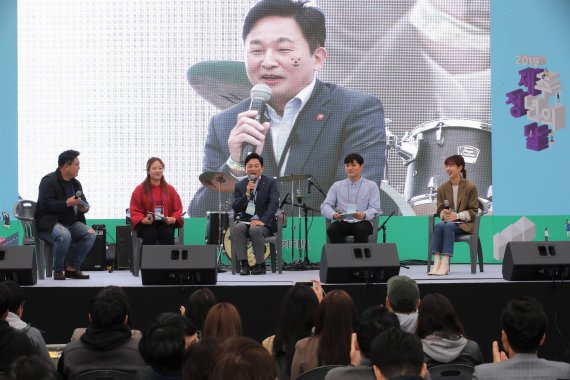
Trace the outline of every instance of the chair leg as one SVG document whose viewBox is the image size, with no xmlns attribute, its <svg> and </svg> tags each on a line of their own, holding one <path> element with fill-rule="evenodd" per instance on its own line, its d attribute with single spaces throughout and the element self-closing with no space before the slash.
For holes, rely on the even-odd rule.
<svg viewBox="0 0 570 380">
<path fill-rule="evenodd" d="M 472 243 L 470 243 L 469 246 L 470 254 L 471 274 L 476 274 L 477 260 L 477 247 Z"/>
<path fill-rule="evenodd" d="M 477 255 L 478 253 L 479 266 L 480 272 L 484 272 L 484 267 L 483 256 L 482 247 L 480 239 L 478 239 L 478 248 Z"/>
<path fill-rule="evenodd" d="M 272 273 L 276 273 L 276 265 L 277 267 L 276 258 L 276 254 L 275 245 L 271 244 L 270 245 L 270 253 L 271 265 L 271 269 Z"/>
<path fill-rule="evenodd" d="M 35 254 L 37 266 L 38 274 L 38 276 L 40 280 L 44 280 L 45 278 L 46 271 L 45 266 L 45 258 L 43 252 L 41 248 L 41 244 L 40 242 L 39 247 L 35 245 Z"/>
<path fill-rule="evenodd" d="M 432 259 L 433 254 L 431 250 L 431 247 L 428 247 L 428 251 L 427 266 L 427 273 L 431 272 L 430 271 Z"/>
<path fill-rule="evenodd" d="M 132 239 L 133 246 L 132 259 L 132 272 L 133 276 L 138 277 L 139 275 L 140 256 L 142 248 L 141 241 L 137 236 L 133 236 Z"/>
</svg>

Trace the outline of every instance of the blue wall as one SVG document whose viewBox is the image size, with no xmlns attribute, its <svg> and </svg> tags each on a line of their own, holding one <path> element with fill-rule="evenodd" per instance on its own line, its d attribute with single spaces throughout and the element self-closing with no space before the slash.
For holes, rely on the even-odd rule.
<svg viewBox="0 0 570 380">
<path fill-rule="evenodd" d="M 18 161 L 17 118 L 18 114 L 17 101 L 17 0 L 0 0 L 0 50 L 1 54 L 0 65 L 0 126 L 2 162 L 0 193 L 0 211 L 8 211 L 11 215 L 12 207 L 18 195 Z"/>
</svg>

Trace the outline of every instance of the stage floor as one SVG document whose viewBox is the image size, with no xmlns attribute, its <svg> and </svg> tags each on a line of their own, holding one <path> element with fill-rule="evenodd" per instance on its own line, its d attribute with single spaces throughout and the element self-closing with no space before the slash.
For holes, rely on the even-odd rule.
<svg viewBox="0 0 570 380">
<path fill-rule="evenodd" d="M 490 264 L 484 266 L 484 272 L 479 272 L 477 267 L 477 274 L 471 274 L 469 264 L 452 264 L 450 275 L 444 276 L 428 276 L 425 265 L 413 265 L 408 268 L 400 267 L 400 275 L 405 275 L 415 280 L 420 284 L 455 283 L 469 283 L 476 282 L 489 283 L 506 282 L 502 276 L 502 266 Z M 314 279 L 319 279 L 319 270 L 293 271 L 285 271 L 281 274 L 269 272 L 265 275 L 249 276 L 232 275 L 229 267 L 226 273 L 218 273 L 217 286 L 278 286 L 289 285 L 299 282 L 308 282 Z M 36 287 L 103 287 L 111 284 L 123 287 L 137 287 L 142 286 L 141 276 L 137 277 L 133 276 L 129 270 L 116 270 L 111 273 L 104 271 L 94 271 L 84 272 L 92 277 L 88 280 L 74 280 L 56 281 L 49 277 L 44 280 L 38 280 Z"/>
</svg>

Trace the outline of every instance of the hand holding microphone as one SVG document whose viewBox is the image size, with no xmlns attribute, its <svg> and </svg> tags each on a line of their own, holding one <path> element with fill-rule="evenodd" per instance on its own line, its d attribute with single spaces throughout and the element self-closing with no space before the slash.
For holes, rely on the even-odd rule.
<svg viewBox="0 0 570 380">
<path fill-rule="evenodd" d="M 81 198 L 82 196 L 82 192 L 81 190 L 77 190 L 75 194 L 75 195 L 74 199 L 78 200 L 78 204 L 83 208 L 82 211 L 82 212 L 86 212 L 89 210 L 90 206 L 88 203 Z"/>
<path fill-rule="evenodd" d="M 246 187 L 246 194 L 249 199 L 252 199 L 253 197 L 253 191 L 255 187 L 256 179 L 255 175 L 250 174 L 249 176 L 248 174 L 248 179 L 249 181 Z"/>
<path fill-rule="evenodd" d="M 143 218 L 141 221 L 142 224 L 148 225 L 153 223 L 153 217 L 152 213 L 148 212 L 146 218 Z"/>
</svg>

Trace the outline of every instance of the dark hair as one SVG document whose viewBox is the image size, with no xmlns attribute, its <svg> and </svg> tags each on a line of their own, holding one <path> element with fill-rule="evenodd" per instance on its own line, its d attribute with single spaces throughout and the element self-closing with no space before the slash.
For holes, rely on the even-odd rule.
<svg viewBox="0 0 570 380">
<path fill-rule="evenodd" d="M 256 153 L 251 153 L 245 157 L 244 165 L 248 165 L 247 164 L 250 160 L 255 159 L 259 160 L 261 166 L 265 166 L 264 165 L 263 157 L 260 155 Z"/>
<path fill-rule="evenodd" d="M 315 325 L 315 336 L 319 338 L 318 353 L 318 365 L 348 365 L 350 362 L 350 353 L 352 334 L 358 321 L 358 315 L 357 310 L 351 297 L 346 291 L 336 289 L 326 294 L 318 308 L 317 319 Z"/>
<path fill-rule="evenodd" d="M 459 167 L 460 166 L 463 168 L 461 172 L 463 176 L 463 178 L 467 178 L 467 174 L 465 166 L 465 162 L 464 158 L 460 155 L 454 155 L 447 157 L 444 162 L 444 165 L 455 165 Z"/>
<path fill-rule="evenodd" d="M 287 290 L 282 300 L 280 313 L 275 335 L 273 342 L 273 351 L 275 358 L 285 355 L 285 373 L 290 376 L 291 370 L 291 365 L 295 350 L 295 345 L 297 341 L 303 338 L 311 336 L 313 326 L 314 328 L 319 303 L 316 295 L 312 288 L 304 284 L 296 284 Z"/>
<path fill-rule="evenodd" d="M 80 154 L 80 152 L 75 150 L 67 150 L 59 154 L 58 161 L 58 167 L 60 168 L 64 166 L 65 164 L 70 165 L 72 164 L 76 157 L 77 158 Z"/>
<path fill-rule="evenodd" d="M 190 345 L 186 353 L 183 369 L 183 380 L 207 380 L 210 369 L 215 363 L 212 359 L 214 351 L 216 350 L 223 340 L 219 338 L 209 338 Z"/>
<path fill-rule="evenodd" d="M 360 154 L 354 153 L 349 153 L 344 159 L 344 164 L 349 164 L 353 162 L 357 162 L 360 166 L 361 165 L 364 163 L 364 159 Z"/>
<path fill-rule="evenodd" d="M 11 365 L 8 375 L 8 379 L 13 380 L 60 380 L 61 378 L 59 374 L 54 367 L 48 364 L 44 359 L 37 355 L 33 354 L 28 356 L 22 356 L 16 359 Z"/>
<path fill-rule="evenodd" d="M 242 335 L 243 331 L 241 318 L 239 313 L 235 306 L 230 303 L 219 303 L 211 307 L 204 322 L 203 337 L 206 338 L 214 337 L 223 338 Z"/>
<path fill-rule="evenodd" d="M 536 352 L 546 331 L 548 321 L 546 314 L 540 302 L 533 298 L 528 296 L 524 296 L 511 300 L 501 314 L 501 325 L 507 336 L 509 344 L 513 350 L 518 353 L 532 353 Z"/>
<path fill-rule="evenodd" d="M 223 342 L 214 353 L 213 361 L 215 364 L 209 374 L 208 380 L 224 380 L 228 379 L 237 380 L 273 380 L 277 378 L 277 370 L 275 362 L 267 350 L 254 340 L 248 337 L 230 337 Z"/>
<path fill-rule="evenodd" d="M 325 45 L 326 35 L 325 15 L 320 9 L 311 6 L 307 6 L 308 1 L 276 0 L 261 0 L 251 8 L 245 18 L 242 31 L 242 38 L 244 42 L 257 22 L 266 17 L 272 16 L 287 17 L 294 18 L 300 28 L 303 35 L 309 46 L 310 52 L 314 53 L 316 49 Z"/>
<path fill-rule="evenodd" d="M 219 302 L 213 292 L 208 288 L 201 288 L 191 294 L 188 298 L 185 307 L 185 316 L 190 319 L 200 332 L 203 330 L 204 321 L 208 313 L 212 306 Z"/>
<path fill-rule="evenodd" d="M 356 329 L 357 339 L 360 350 L 364 357 L 369 358 L 371 346 L 375 338 L 381 333 L 391 327 L 400 327 L 399 319 L 395 314 L 391 312 L 383 305 L 376 305 L 368 308 L 360 315 L 360 321 Z"/>
<path fill-rule="evenodd" d="M 124 323 L 129 311 L 129 305 L 126 296 L 115 287 L 104 288 L 91 300 L 89 313 L 91 318 L 92 325 L 101 328 L 111 328 L 109 327 L 120 325 Z"/>
<path fill-rule="evenodd" d="M 19 284 L 11 280 L 7 280 L 2 282 L 7 292 L 9 305 L 9 312 L 16 313 L 20 306 L 23 306 L 25 302 L 24 294 Z"/>
<path fill-rule="evenodd" d="M 151 190 L 151 184 L 149 171 L 154 162 L 159 162 L 162 166 L 164 170 L 165 166 L 164 163 L 160 158 L 156 157 L 152 157 L 147 160 L 146 166 L 146 170 L 147 174 L 145 179 L 142 184 L 143 190 L 145 194 L 149 194 Z M 164 174 L 161 179 L 160 185 L 163 192 L 166 193 L 167 189 L 167 183 L 165 179 Z"/>
<path fill-rule="evenodd" d="M 421 340 L 415 335 L 405 332 L 399 328 L 392 327 L 379 335 L 373 342 L 371 350 L 371 361 L 382 373 L 387 378 L 410 376 L 420 376 L 424 361 L 424 357 Z"/>
<path fill-rule="evenodd" d="M 443 337 L 460 336 L 464 336 L 464 329 L 453 306 L 447 297 L 438 293 L 432 293 L 425 296 L 422 300 L 419 307 L 416 334 L 422 339 L 437 332 Z"/>
<path fill-rule="evenodd" d="M 159 370 L 167 372 L 172 371 L 180 371 L 184 360 L 185 350 L 185 337 L 196 334 L 196 329 L 188 319 L 178 313 L 162 313 L 156 318 L 148 329 L 143 335 L 139 343 L 139 352 L 147 364 Z"/>
</svg>

